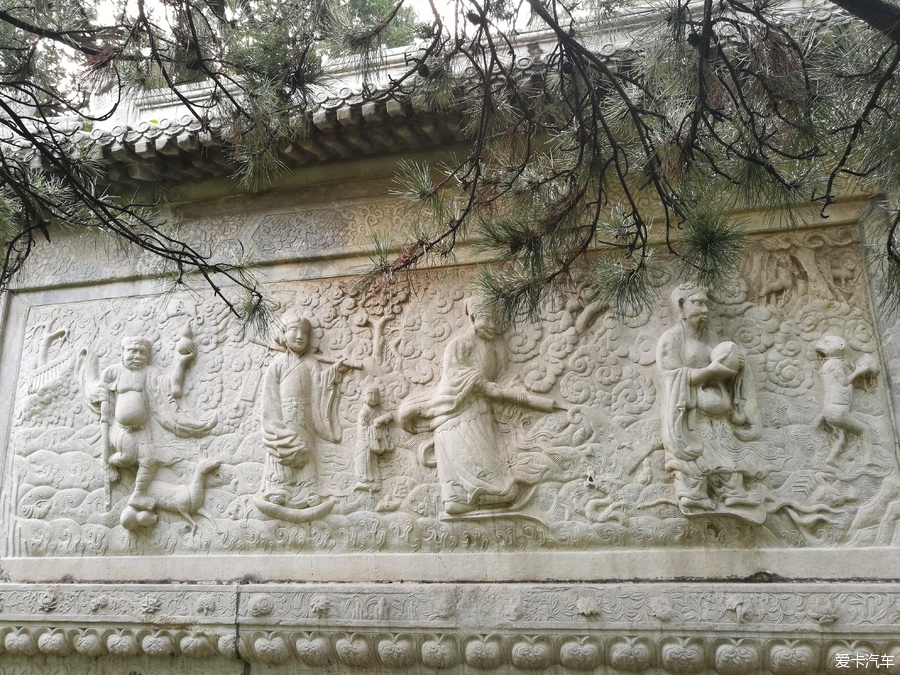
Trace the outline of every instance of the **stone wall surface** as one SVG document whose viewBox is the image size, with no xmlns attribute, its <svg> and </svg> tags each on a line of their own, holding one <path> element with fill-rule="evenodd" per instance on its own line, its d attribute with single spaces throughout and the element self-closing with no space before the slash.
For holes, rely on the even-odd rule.
<svg viewBox="0 0 900 675">
<path fill-rule="evenodd" d="M 175 213 L 183 233 L 214 252 L 249 251 L 264 273 L 266 294 L 278 304 L 279 326 L 267 337 L 248 332 L 206 289 L 162 294 L 145 260 L 111 265 L 102 246 L 84 236 L 40 255 L 6 301 L 0 361 L 0 433 L 2 437 L 0 633 L 0 672 L 293 672 L 300 667 L 393 672 L 520 670 L 739 674 L 841 672 L 844 653 L 886 672 L 900 672 L 900 588 L 896 571 L 900 538 L 900 471 L 891 396 L 900 379 L 895 327 L 873 312 L 858 228 L 852 217 L 827 227 L 766 231 L 760 215 L 738 278 L 720 288 L 681 285 L 667 268 L 656 279 L 659 301 L 645 314 L 619 316 L 581 291 L 545 302 L 539 318 L 502 332 L 472 290 L 476 269 L 466 265 L 417 272 L 376 299 L 359 292 L 354 275 L 374 232 L 390 230 L 405 217 L 397 203 L 353 196 L 341 202 L 224 211 L 204 217 L 202 203 Z"/>
<path fill-rule="evenodd" d="M 895 626 L 900 612 L 900 584 L 835 584 L 824 590 L 820 584 L 775 584 L 717 583 L 698 585 L 645 583 L 561 585 L 554 584 L 428 585 L 413 583 L 303 586 L 253 583 L 207 586 L 62 584 L 43 588 L 9 585 L 0 589 L 4 619 L 0 672 L 71 673 L 170 673 L 249 672 L 290 673 L 313 668 L 334 672 L 494 672 L 713 673 L 841 673 L 843 654 L 882 672 L 896 672 L 900 649 Z"/>
</svg>

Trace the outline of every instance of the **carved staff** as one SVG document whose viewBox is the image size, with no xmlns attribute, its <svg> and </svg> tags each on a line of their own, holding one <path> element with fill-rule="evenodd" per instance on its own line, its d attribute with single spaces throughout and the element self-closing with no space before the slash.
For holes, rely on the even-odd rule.
<svg viewBox="0 0 900 675">
<path fill-rule="evenodd" d="M 106 511 L 111 511 L 111 484 L 115 478 L 114 471 L 109 463 L 110 455 L 110 446 L 109 431 L 110 425 L 108 391 L 106 397 L 101 401 L 100 408 L 101 443 L 102 457 L 103 462 L 106 469 L 106 478 L 104 482 L 104 495 Z"/>
<path fill-rule="evenodd" d="M 487 383 L 484 387 L 484 392 L 487 397 L 500 402 L 512 404 L 533 409 L 541 412 L 550 413 L 564 409 L 551 398 L 540 396 L 510 388 L 501 387 L 493 383 Z"/>
<path fill-rule="evenodd" d="M 334 359 L 318 354 L 311 354 L 312 357 L 319 362 L 328 365 L 332 365 L 340 361 L 349 369 L 360 370 L 364 370 L 364 365 L 344 359 Z"/>
<path fill-rule="evenodd" d="M 249 339 L 248 341 L 264 348 L 270 351 L 282 353 L 288 351 L 282 346 L 269 344 L 257 340 Z M 332 365 L 338 362 L 338 359 L 331 358 L 317 353 L 309 353 L 309 356 L 320 363 L 327 365 Z M 347 368 L 355 370 L 365 370 L 364 365 L 344 359 L 340 359 Z"/>
</svg>

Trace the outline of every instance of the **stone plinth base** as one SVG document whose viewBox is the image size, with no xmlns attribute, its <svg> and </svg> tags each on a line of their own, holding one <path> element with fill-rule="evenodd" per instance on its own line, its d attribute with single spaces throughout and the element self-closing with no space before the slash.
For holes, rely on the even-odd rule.
<svg viewBox="0 0 900 675">
<path fill-rule="evenodd" d="M 554 584 L 401 583 L 385 584 L 185 584 L 113 585 L 109 584 L 1 585 L 0 672 L 197 673 L 295 672 L 314 668 L 327 672 L 448 672 L 591 671 L 604 673 L 787 674 L 844 672 L 846 665 L 878 672 L 900 672 L 900 583 L 800 583 L 637 582 Z"/>
</svg>

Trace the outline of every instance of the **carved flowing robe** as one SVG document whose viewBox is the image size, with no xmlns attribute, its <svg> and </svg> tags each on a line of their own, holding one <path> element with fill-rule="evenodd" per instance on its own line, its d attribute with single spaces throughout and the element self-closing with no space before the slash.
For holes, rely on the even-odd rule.
<svg viewBox="0 0 900 675">
<path fill-rule="evenodd" d="M 318 437 L 337 444 L 343 435 L 337 421 L 338 385 L 337 364 L 325 367 L 310 355 L 299 356 L 289 351 L 276 356 L 267 369 L 263 385 L 262 412 L 262 425 L 263 442 L 267 450 L 262 487 L 262 497 L 267 498 L 277 494 L 291 505 L 304 506 L 308 498 L 315 494 L 316 480 L 315 457 Z"/>
<path fill-rule="evenodd" d="M 667 467 L 676 471 L 676 484 L 680 495 L 698 499 L 706 496 L 706 477 L 716 475 L 725 478 L 742 470 L 735 463 L 735 452 L 738 441 L 753 441 L 761 435 L 761 422 L 752 375 L 745 366 L 728 383 L 709 381 L 700 385 L 692 383 L 694 372 L 710 364 L 710 346 L 692 350 L 687 348 L 683 325 L 679 324 L 665 332 L 657 345 L 657 362 L 664 387 L 662 402 L 662 440 L 667 453 Z"/>
<path fill-rule="evenodd" d="M 507 502 L 514 498 L 517 489 L 514 462 L 508 449 L 497 442 L 490 402 L 486 390 L 499 370 L 500 360 L 497 347 L 493 342 L 480 339 L 471 331 L 451 341 L 444 354 L 442 376 L 436 391 L 406 401 L 399 409 L 400 424 L 411 433 L 434 432 L 434 449 L 442 500 L 446 507 L 453 504 L 471 507 Z"/>
<path fill-rule="evenodd" d="M 387 452 L 393 450 L 393 445 L 389 430 L 377 423 L 381 414 L 379 408 L 364 404 L 357 421 L 357 435 L 355 449 L 355 462 L 357 474 L 362 485 L 373 485 L 379 482 L 378 462 L 377 458 Z"/>
</svg>

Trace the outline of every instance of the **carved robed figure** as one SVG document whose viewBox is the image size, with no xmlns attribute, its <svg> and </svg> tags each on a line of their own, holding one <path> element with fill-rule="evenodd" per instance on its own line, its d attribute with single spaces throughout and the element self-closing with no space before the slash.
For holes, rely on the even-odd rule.
<svg viewBox="0 0 900 675">
<path fill-rule="evenodd" d="M 761 422 L 753 379 L 742 350 L 733 342 L 714 343 L 708 332 L 707 292 L 702 287 L 682 283 L 671 295 L 673 314 L 679 321 L 661 336 L 657 346 L 657 363 L 664 386 L 662 413 L 662 437 L 667 456 L 667 468 L 674 472 L 676 494 L 680 508 L 687 516 L 718 511 L 728 512 L 759 522 L 766 519 L 758 496 L 748 492 L 744 484 L 744 473 L 754 473 L 753 467 L 740 466 L 737 461 L 738 444 L 758 439 L 761 434 Z"/>
<path fill-rule="evenodd" d="M 551 400 L 522 391 L 501 387 L 494 381 L 500 372 L 503 359 L 500 341 L 496 340 L 498 331 L 491 313 L 480 307 L 476 299 L 470 299 L 465 306 L 470 323 L 467 331 L 450 342 L 444 352 L 441 377 L 437 390 L 405 401 L 399 409 L 400 424 L 411 433 L 433 432 L 434 451 L 444 513 L 451 516 L 483 508 L 509 506 L 520 498 L 520 487 L 538 481 L 547 466 L 533 458 L 537 453 L 523 452 L 515 453 L 497 437 L 491 401 L 503 402 L 549 412 L 556 408 Z"/>
<path fill-rule="evenodd" d="M 337 444 L 343 437 L 337 414 L 339 386 L 347 366 L 342 360 L 326 365 L 309 352 L 311 325 L 309 319 L 292 313 L 283 318 L 284 329 L 278 341 L 285 351 L 276 355 L 266 370 L 263 386 L 261 427 L 266 454 L 261 493 L 262 499 L 274 505 L 297 508 L 313 507 L 320 502 L 315 458 L 319 438 Z"/>
<path fill-rule="evenodd" d="M 368 491 L 376 491 L 380 489 L 381 481 L 378 464 L 378 457 L 395 450 L 388 426 L 393 419 L 391 413 L 383 413 L 381 409 L 381 389 L 376 385 L 370 385 L 363 391 L 363 401 L 357 420 L 357 435 L 354 450 L 355 466 L 359 480 L 354 489 Z"/>
</svg>

